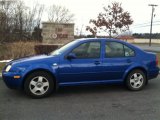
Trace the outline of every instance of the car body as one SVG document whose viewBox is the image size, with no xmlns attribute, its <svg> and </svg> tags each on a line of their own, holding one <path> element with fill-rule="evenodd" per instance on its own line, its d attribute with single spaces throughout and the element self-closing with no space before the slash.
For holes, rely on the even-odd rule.
<svg viewBox="0 0 160 120">
<path fill-rule="evenodd" d="M 33 76 L 36 80 L 36 76 L 33 75 L 37 74 L 34 72 L 39 72 L 47 74 L 49 79 L 51 77 L 53 81 L 54 86 L 51 87 L 57 88 L 61 86 L 87 85 L 94 84 L 119 83 L 124 83 L 130 73 L 138 69 L 142 75 L 140 79 L 142 78 L 146 79 L 145 84 L 149 80 L 158 76 L 159 70 L 158 65 L 157 67 L 158 61 L 156 55 L 157 54 L 146 52 L 135 46 L 121 40 L 101 38 L 85 38 L 83 39 L 79 39 L 65 45 L 61 48 L 53 52 L 49 55 L 41 55 L 28 57 L 15 60 L 8 63 L 2 72 L 2 76 L 4 81 L 9 88 L 20 89 L 25 89 L 25 83 L 29 75 Z M 30 79 L 29 81 L 26 86 L 31 83 Z M 135 81 L 138 74 L 136 76 L 134 73 Z M 41 83 L 34 84 L 41 86 Z M 40 77 L 42 75 L 37 73 Z M 138 90 L 142 88 L 140 88 L 133 90 Z M 39 96 L 33 94 L 32 96 Z M 43 77 L 42 79 L 48 77 Z M 33 79 L 33 77 L 29 78 Z M 39 95 L 40 96 L 44 95 Z"/>
</svg>

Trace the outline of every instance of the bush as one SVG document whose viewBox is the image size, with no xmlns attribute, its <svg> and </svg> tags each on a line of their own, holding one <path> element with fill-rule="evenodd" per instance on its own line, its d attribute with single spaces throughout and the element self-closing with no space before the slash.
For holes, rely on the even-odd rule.
<svg viewBox="0 0 160 120">
<path fill-rule="evenodd" d="M 58 44 L 60 45 L 56 44 L 58 45 L 52 44 L 40 44 L 36 42 L 15 42 L 13 43 L 12 43 L 0 45 L 0 60 L 16 59 L 19 58 L 33 55 L 40 54 L 47 54 L 55 50 L 60 46 L 62 45 Z"/>
<path fill-rule="evenodd" d="M 27 56 L 34 55 L 35 55 L 34 46 L 38 43 L 34 42 L 16 42 L 6 45 L 6 52 L 5 50 L 4 54 L 5 52 L 4 59 L 15 59 Z"/>
<path fill-rule="evenodd" d="M 57 49 L 60 45 L 50 44 L 38 44 L 40 45 L 35 45 L 35 53 L 38 54 L 47 54 Z"/>
</svg>

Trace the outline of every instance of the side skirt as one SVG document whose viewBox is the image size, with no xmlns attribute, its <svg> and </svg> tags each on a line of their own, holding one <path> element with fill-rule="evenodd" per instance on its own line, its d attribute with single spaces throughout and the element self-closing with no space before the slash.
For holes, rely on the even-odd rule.
<svg viewBox="0 0 160 120">
<path fill-rule="evenodd" d="M 119 84 L 123 83 L 123 80 L 101 80 L 99 81 L 91 81 L 77 82 L 71 82 L 59 83 L 59 86 L 73 86 L 86 85 L 94 85 L 98 84 L 96 85 L 101 84 Z"/>
</svg>

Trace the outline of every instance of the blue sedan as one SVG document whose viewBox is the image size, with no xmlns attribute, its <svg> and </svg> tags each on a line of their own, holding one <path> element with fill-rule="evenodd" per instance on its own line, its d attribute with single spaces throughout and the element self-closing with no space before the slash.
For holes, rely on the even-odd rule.
<svg viewBox="0 0 160 120">
<path fill-rule="evenodd" d="M 136 91 L 141 90 L 148 82 L 148 80 L 152 79 L 158 76 L 159 71 L 158 64 L 158 60 L 156 54 L 144 51 L 130 44 L 123 41 L 114 39 L 98 38 L 91 38 L 89 39 L 81 39 L 75 40 L 54 51 L 48 55 L 42 55 L 24 58 L 12 61 L 6 65 L 2 72 L 3 79 L 6 84 L 9 88 L 19 89 L 23 89 L 27 95 L 36 98 L 41 98 L 50 95 L 53 91 L 62 86 L 88 85 L 96 84 L 119 83 L 124 83 L 129 90 Z"/>
</svg>

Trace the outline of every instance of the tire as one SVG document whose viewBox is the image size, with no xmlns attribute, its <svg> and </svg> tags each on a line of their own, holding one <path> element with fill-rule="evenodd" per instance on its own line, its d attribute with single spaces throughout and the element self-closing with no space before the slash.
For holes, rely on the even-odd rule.
<svg viewBox="0 0 160 120">
<path fill-rule="evenodd" d="M 33 98 L 43 98 L 48 96 L 51 95 L 52 91 L 53 93 L 54 88 L 54 84 L 53 77 L 49 74 L 47 72 L 41 71 L 38 71 L 34 72 L 28 75 L 26 79 L 25 78 L 24 87 L 24 91 L 25 91 L 27 95 L 31 96 Z"/>
<path fill-rule="evenodd" d="M 142 90 L 146 84 L 147 80 L 146 81 L 146 76 L 142 70 L 137 69 L 132 71 L 128 74 L 126 81 L 126 85 L 129 90 L 136 91 Z"/>
</svg>

